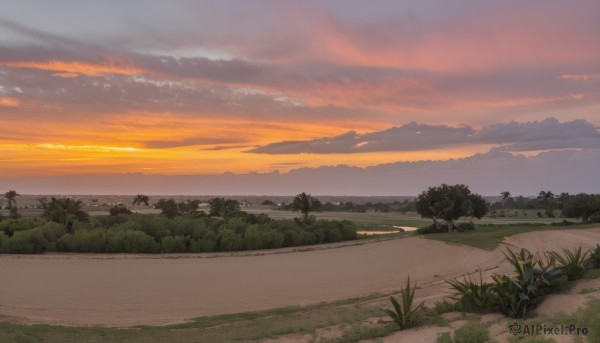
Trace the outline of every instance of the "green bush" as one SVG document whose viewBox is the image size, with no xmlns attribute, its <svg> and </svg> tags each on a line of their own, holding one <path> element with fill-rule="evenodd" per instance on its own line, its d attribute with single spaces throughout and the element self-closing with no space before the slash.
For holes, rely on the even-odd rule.
<svg viewBox="0 0 600 343">
<path fill-rule="evenodd" d="M 475 230 L 475 224 L 471 222 L 465 223 L 467 222 L 462 222 L 464 223 L 459 223 L 457 226 L 458 230 L 460 231 Z"/>
<path fill-rule="evenodd" d="M 81 230 L 77 231 L 72 235 L 65 235 L 60 238 L 57 243 L 57 251 L 68 252 L 93 253 L 101 253 L 106 251 L 106 239 L 105 230 L 101 229 L 97 229 L 93 230 Z"/>
<path fill-rule="evenodd" d="M 479 324 L 469 324 L 457 329 L 454 333 L 454 343 L 484 343 L 489 341 L 489 332 L 487 328 Z"/>
<path fill-rule="evenodd" d="M 204 238 L 203 239 L 197 240 L 193 240 L 191 243 L 191 248 L 192 252 L 196 253 L 209 252 L 213 252 L 215 249 L 215 243 L 213 240 Z"/>
<path fill-rule="evenodd" d="M 438 336 L 436 340 L 436 343 L 453 343 L 453 340 L 452 340 L 449 332 L 443 332 L 445 333 L 438 334 Z"/>
<path fill-rule="evenodd" d="M 483 313 L 492 311 L 495 306 L 493 300 L 494 300 L 492 292 L 493 288 L 492 284 L 483 282 L 482 273 L 480 270 L 480 278 L 479 282 L 474 282 L 469 276 L 468 280 L 465 276 L 463 281 L 453 280 L 446 281 L 455 290 L 458 296 L 456 308 L 462 311 L 473 312 L 481 312 Z"/>
<path fill-rule="evenodd" d="M 270 249 L 274 249 L 283 247 L 283 245 L 284 237 L 282 233 L 278 232 L 269 231 L 265 231 L 262 235 L 263 241 L 263 246 Z"/>
<path fill-rule="evenodd" d="M 48 221 L 40 226 L 39 229 L 41 230 L 44 237 L 48 242 L 57 242 L 59 239 L 61 237 L 67 233 L 66 227 L 64 225 L 60 224 L 50 221 Z"/>
<path fill-rule="evenodd" d="M 105 251 L 113 253 L 117 252 L 126 253 L 156 253 L 160 252 L 160 246 L 151 236 L 139 231 L 122 231 L 108 230 L 106 233 L 106 242 Z"/>
<path fill-rule="evenodd" d="M 41 230 L 39 229 L 29 229 L 31 230 L 16 231 L 13 236 L 7 239 L 5 238 L 2 244 L 3 244 L 2 250 L 7 253 L 16 254 L 31 254 L 42 253 L 46 251 L 46 246 L 47 242 Z"/>
<path fill-rule="evenodd" d="M 166 253 L 183 253 L 189 251 L 188 246 L 190 245 L 190 241 L 189 237 L 181 236 L 166 236 L 161 241 L 161 252 Z"/>
<path fill-rule="evenodd" d="M 565 271 L 569 281 L 573 281 L 579 279 L 583 276 L 584 270 L 584 265 L 587 259 L 589 252 L 583 252 L 581 247 L 572 251 L 563 248 L 563 255 L 556 252 L 549 253 L 555 258 L 558 263 L 560 263 L 561 267 Z"/>
<path fill-rule="evenodd" d="M 243 238 L 237 234 L 233 231 L 229 230 L 223 230 L 218 234 L 219 248 L 220 251 L 234 251 L 241 250 L 243 246 Z"/>
<path fill-rule="evenodd" d="M 401 330 L 412 327 L 416 325 L 420 315 L 424 308 L 424 303 L 422 302 L 416 306 L 414 303 L 414 297 L 417 284 L 412 285 L 410 282 L 410 277 L 408 277 L 406 284 L 400 291 L 400 302 L 393 297 L 389 297 L 393 307 L 392 311 L 388 309 L 384 310 L 393 320 L 399 326 Z"/>
<path fill-rule="evenodd" d="M 254 250 L 267 248 L 264 244 L 263 233 L 259 231 L 257 225 L 252 225 L 247 228 L 244 238 L 244 247 L 248 250 Z"/>
</svg>

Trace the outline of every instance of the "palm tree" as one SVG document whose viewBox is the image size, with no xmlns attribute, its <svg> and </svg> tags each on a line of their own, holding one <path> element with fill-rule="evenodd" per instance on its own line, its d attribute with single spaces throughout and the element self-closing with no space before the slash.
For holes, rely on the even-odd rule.
<svg viewBox="0 0 600 343">
<path fill-rule="evenodd" d="M 504 207 L 506 207 L 506 203 L 511 199 L 511 193 L 508 191 L 504 191 L 500 193 L 501 195 Z"/>
<path fill-rule="evenodd" d="M 553 199 L 554 199 L 554 194 L 550 191 L 540 191 L 537 197 L 537 199 L 542 201 L 545 205 L 546 204 Z"/>
<path fill-rule="evenodd" d="M 132 203 L 132 205 L 139 205 L 144 204 L 147 206 L 149 206 L 149 197 L 145 195 L 139 194 L 137 195 L 136 195 Z"/>
<path fill-rule="evenodd" d="M 44 210 L 43 216 L 57 223 L 65 224 L 69 233 L 72 233 L 71 229 L 74 221 L 77 220 L 84 220 L 89 217 L 88 213 L 84 212 L 81 208 L 83 204 L 81 200 L 74 199 L 69 197 L 67 198 L 58 198 L 52 197 L 50 202 L 43 198 L 39 200 Z"/>
<path fill-rule="evenodd" d="M 309 220 L 309 213 L 312 211 L 317 211 L 320 209 L 321 203 L 318 199 L 313 197 L 309 194 L 302 192 L 294 197 L 291 207 L 292 211 L 296 212 L 297 211 L 301 212 L 303 215 L 302 219 L 306 222 Z"/>
<path fill-rule="evenodd" d="M 16 202 L 16 198 L 20 195 L 16 192 L 17 191 L 11 190 L 4 194 L 4 196 L 8 201 L 7 207 L 9 211 L 10 215 L 10 217 L 14 218 L 18 217 Z"/>
</svg>

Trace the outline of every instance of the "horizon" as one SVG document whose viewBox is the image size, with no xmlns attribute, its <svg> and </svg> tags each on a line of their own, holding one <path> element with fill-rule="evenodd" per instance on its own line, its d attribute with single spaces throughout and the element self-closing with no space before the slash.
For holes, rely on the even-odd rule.
<svg viewBox="0 0 600 343">
<path fill-rule="evenodd" d="M 189 193 L 296 193 L 307 190 L 313 193 L 371 195 L 412 194 L 425 187 L 442 183 L 464 183 L 481 194 L 511 191 L 600 192 L 594 176 L 600 165 L 600 50 L 597 40 L 599 2 L 583 1 L 576 5 L 551 1 L 484 3 L 468 0 L 449 3 L 431 0 L 414 3 L 343 1 L 270 2 L 218 1 L 133 1 L 126 4 L 116 1 L 88 4 L 64 0 L 52 2 L 37 1 L 5 4 L 0 21 L 0 187 L 38 193 L 75 192 L 90 194 L 121 189 L 128 194 L 181 192 L 192 179 Z M 143 182 L 130 179 L 137 174 Z"/>
</svg>

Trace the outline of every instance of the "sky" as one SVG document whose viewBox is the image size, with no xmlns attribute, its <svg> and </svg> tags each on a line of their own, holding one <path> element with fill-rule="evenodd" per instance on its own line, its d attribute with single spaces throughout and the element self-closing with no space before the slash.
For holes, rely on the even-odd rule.
<svg viewBox="0 0 600 343">
<path fill-rule="evenodd" d="M 138 193 L 280 194 L 308 189 L 317 194 L 411 195 L 430 184 L 455 181 L 480 187 L 480 192 L 492 194 L 509 189 L 534 192 L 533 188 L 570 191 L 600 191 L 600 185 L 592 175 L 600 149 L 600 45 L 598 41 L 600 2 L 589 0 L 571 2 L 550 0 L 516 1 L 446 0 L 402 1 L 228 1 L 141 0 L 121 1 L 10 1 L 0 1 L 0 188 L 16 187 L 27 193 Z M 564 166 L 588 169 L 566 180 Z M 546 169 L 547 178 L 538 175 L 549 162 L 563 166 Z M 489 180 L 490 170 L 502 177 Z M 378 171 L 393 169 L 384 178 Z M 402 177 L 395 187 L 384 186 Z M 353 182 L 333 182 L 350 178 Z"/>
</svg>

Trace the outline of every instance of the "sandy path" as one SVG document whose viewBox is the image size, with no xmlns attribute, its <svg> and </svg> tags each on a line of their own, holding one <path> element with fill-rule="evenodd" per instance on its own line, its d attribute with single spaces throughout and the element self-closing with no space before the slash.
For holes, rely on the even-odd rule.
<svg viewBox="0 0 600 343">
<path fill-rule="evenodd" d="M 410 237 L 332 249 L 241 257 L 229 256 L 214 258 L 128 258 L 124 256 L 98 256 L 74 255 L 0 256 L 0 314 L 25 322 L 54 323 L 68 325 L 93 325 L 126 326 L 138 324 L 158 324 L 180 322 L 196 316 L 267 309 L 281 306 L 310 304 L 399 288 L 408 274 L 422 286 L 421 297 L 439 297 L 445 279 L 473 272 L 480 267 L 485 270 L 503 264 L 500 251 L 489 252 L 465 246 L 451 245 L 418 237 Z M 561 246 L 579 245 L 583 244 L 591 246 L 600 241 L 600 229 L 587 230 L 571 230 L 567 232 L 552 231 L 523 234 L 509 239 L 515 245 L 537 242 L 554 242 L 552 236 L 559 237 Z"/>
</svg>

